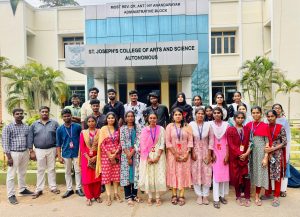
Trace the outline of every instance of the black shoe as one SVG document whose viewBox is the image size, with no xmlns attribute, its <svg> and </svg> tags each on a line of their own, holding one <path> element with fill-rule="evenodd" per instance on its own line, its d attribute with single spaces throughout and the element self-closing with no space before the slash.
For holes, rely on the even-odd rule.
<svg viewBox="0 0 300 217">
<path fill-rule="evenodd" d="M 18 204 L 18 202 L 15 195 L 12 196 L 8 198 L 8 199 L 10 203 L 14 205 Z"/>
<path fill-rule="evenodd" d="M 85 196 L 85 195 L 82 190 L 83 189 L 79 189 L 75 191 L 77 195 L 81 197 Z"/>
<path fill-rule="evenodd" d="M 33 195 L 33 192 L 27 189 L 24 189 L 23 191 L 19 193 L 20 195 L 25 196 L 29 196 Z"/>
<path fill-rule="evenodd" d="M 68 190 L 70 191 L 66 191 L 64 195 L 63 194 L 62 198 L 66 198 L 69 197 L 74 194 L 74 191 L 72 190 Z"/>
<path fill-rule="evenodd" d="M 36 199 L 44 193 L 41 191 L 37 191 L 39 192 L 35 192 L 32 197 L 32 199 Z"/>
</svg>

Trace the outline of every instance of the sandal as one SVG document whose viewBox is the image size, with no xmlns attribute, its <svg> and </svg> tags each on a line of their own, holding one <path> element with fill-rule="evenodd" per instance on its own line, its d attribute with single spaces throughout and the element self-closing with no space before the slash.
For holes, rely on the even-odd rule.
<svg viewBox="0 0 300 217">
<path fill-rule="evenodd" d="M 174 195 L 173 197 L 172 195 L 171 202 L 173 205 L 177 205 L 178 203 L 178 199 L 176 195 Z"/>
<path fill-rule="evenodd" d="M 99 197 L 97 198 L 96 199 L 97 204 L 98 203 L 102 203 L 104 201 Z"/>
<path fill-rule="evenodd" d="M 274 200 L 272 202 L 272 206 L 275 207 L 279 207 L 280 206 L 280 202 L 278 198 L 274 198 Z"/>
<path fill-rule="evenodd" d="M 157 198 L 156 201 L 156 206 L 161 206 L 162 203 L 160 198 Z"/>
<path fill-rule="evenodd" d="M 251 202 L 250 199 L 246 199 L 244 204 L 246 208 L 247 207 L 250 207 L 251 206 Z"/>
<path fill-rule="evenodd" d="M 112 201 L 111 199 L 109 195 L 106 201 L 106 205 L 108 206 L 111 206 L 112 202 Z"/>
<path fill-rule="evenodd" d="M 214 207 L 215 208 L 220 209 L 220 202 L 218 201 L 214 201 L 213 205 Z"/>
<path fill-rule="evenodd" d="M 202 205 L 203 204 L 203 200 L 201 196 L 199 196 L 196 201 L 197 204 Z"/>
<path fill-rule="evenodd" d="M 220 202 L 223 204 L 227 204 L 229 202 L 224 198 L 226 197 L 219 197 Z"/>
<path fill-rule="evenodd" d="M 209 205 L 209 202 L 208 197 L 203 197 L 203 204 L 205 205 Z"/>
<path fill-rule="evenodd" d="M 120 203 L 124 202 L 123 201 L 119 195 L 115 193 L 114 196 L 114 200 L 116 200 Z"/>
<path fill-rule="evenodd" d="M 286 192 L 280 192 L 280 197 L 286 197 L 287 196 Z"/>
<path fill-rule="evenodd" d="M 185 198 L 183 197 L 179 197 L 178 202 L 179 206 L 181 206 L 185 205 Z"/>
<path fill-rule="evenodd" d="M 255 204 L 258 206 L 262 206 L 262 202 L 259 198 L 259 200 L 255 200 Z"/>
<path fill-rule="evenodd" d="M 244 206 L 245 205 L 244 202 L 241 197 L 237 198 L 236 197 L 236 201 L 239 206 Z"/>
<path fill-rule="evenodd" d="M 138 203 L 143 203 L 145 201 L 143 199 L 136 196 L 137 197 L 134 197 L 133 201 L 137 202 Z"/>
<path fill-rule="evenodd" d="M 148 206 L 152 206 L 153 205 L 152 202 L 152 198 L 148 198 L 147 206 L 148 204 Z"/>
<path fill-rule="evenodd" d="M 55 194 L 60 194 L 60 190 L 56 189 L 51 190 L 51 192 Z"/>
<path fill-rule="evenodd" d="M 132 198 L 129 198 L 127 201 L 127 205 L 131 207 L 134 206 L 134 202 L 133 202 Z"/>
<path fill-rule="evenodd" d="M 86 205 L 89 206 L 93 205 L 92 204 L 92 201 L 89 199 L 86 200 Z"/>
</svg>

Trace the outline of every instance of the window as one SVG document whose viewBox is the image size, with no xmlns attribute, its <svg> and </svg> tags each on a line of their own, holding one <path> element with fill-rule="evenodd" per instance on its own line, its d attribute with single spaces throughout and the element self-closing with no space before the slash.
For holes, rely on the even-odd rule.
<svg viewBox="0 0 300 217">
<path fill-rule="evenodd" d="M 85 101 L 85 86 L 69 86 L 70 91 L 69 94 L 69 99 L 66 101 L 64 106 L 72 105 L 71 98 L 73 94 L 75 94 L 79 95 L 80 101 L 80 107 Z"/>
<path fill-rule="evenodd" d="M 64 51 L 63 49 L 64 54 L 63 52 L 64 56 L 63 56 L 65 59 L 65 51 L 66 45 L 80 45 L 84 44 L 84 42 L 83 37 L 64 37 L 63 40 L 63 47 Z"/>
<path fill-rule="evenodd" d="M 236 90 L 237 92 L 237 85 L 235 81 L 233 82 L 212 82 L 212 104 L 215 104 L 215 100 L 214 98 L 216 93 L 218 92 L 222 92 L 224 95 L 226 103 L 229 104 L 233 103 L 233 95 Z"/>
<path fill-rule="evenodd" d="M 235 32 L 233 31 L 229 31 L 231 32 L 212 32 L 211 35 L 211 54 L 220 54 L 235 53 Z"/>
</svg>

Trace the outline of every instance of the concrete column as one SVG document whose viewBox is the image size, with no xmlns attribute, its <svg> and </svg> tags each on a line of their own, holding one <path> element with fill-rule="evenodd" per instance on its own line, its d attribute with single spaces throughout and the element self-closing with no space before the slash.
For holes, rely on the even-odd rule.
<svg viewBox="0 0 300 217">
<path fill-rule="evenodd" d="M 184 92 L 186 97 L 186 102 L 189 104 L 191 104 L 192 98 L 192 90 L 191 86 L 192 78 L 191 76 L 189 77 L 182 77 L 182 92 Z"/>
<path fill-rule="evenodd" d="M 94 79 L 94 86 L 98 88 L 99 89 L 99 93 L 98 98 L 100 101 L 101 105 L 105 105 L 106 99 L 106 92 L 107 90 L 106 79 Z"/>
<path fill-rule="evenodd" d="M 161 104 L 166 105 L 168 108 L 169 106 L 169 82 L 161 82 Z"/>
</svg>

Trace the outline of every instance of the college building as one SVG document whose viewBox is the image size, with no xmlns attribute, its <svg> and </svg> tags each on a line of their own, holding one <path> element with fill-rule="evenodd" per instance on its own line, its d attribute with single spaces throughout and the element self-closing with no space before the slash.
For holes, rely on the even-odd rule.
<svg viewBox="0 0 300 217">
<path fill-rule="evenodd" d="M 251 60 L 258 56 L 267 56 L 285 73 L 287 78 L 294 80 L 300 79 L 299 65 L 300 51 L 300 32 L 298 21 L 300 6 L 300 1 L 284 0 L 159 0 L 118 2 L 114 1 L 104 4 L 81 7 L 35 8 L 21 0 L 14 16 L 9 1 L 0 0 L 0 55 L 9 58 L 11 64 L 21 66 L 33 60 L 62 71 L 72 93 L 78 93 L 83 100 L 87 99 L 87 90 L 94 85 L 100 89 L 99 98 L 103 104 L 107 100 L 105 92 L 109 88 L 115 88 L 118 93 L 118 99 L 125 103 L 128 101 L 128 92 L 133 89 L 138 89 L 140 101 L 146 102 L 148 93 L 154 91 L 159 94 L 161 103 L 170 106 L 175 102 L 177 92 L 185 92 L 189 103 L 194 95 L 201 95 L 205 104 L 211 104 L 215 93 L 220 91 L 224 93 L 227 103 L 231 103 L 233 92 L 242 89 L 239 82 L 242 76 L 239 69 L 246 60 Z M 11 119 L 5 107 L 7 79 L 1 78 L 1 103 L 2 115 L 1 120 Z M 300 112 L 297 108 L 297 93 L 293 93 L 291 99 L 291 119 L 300 119 Z M 278 94 L 273 90 L 273 102 L 280 102 L 287 111 L 288 101 L 286 95 Z M 61 109 L 59 106 L 52 106 L 52 114 L 57 115 Z"/>
</svg>

